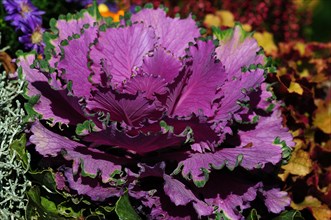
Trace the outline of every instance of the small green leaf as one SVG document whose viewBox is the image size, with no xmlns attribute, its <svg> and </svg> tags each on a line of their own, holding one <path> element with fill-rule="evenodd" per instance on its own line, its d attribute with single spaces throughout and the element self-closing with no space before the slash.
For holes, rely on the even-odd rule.
<svg viewBox="0 0 331 220">
<path fill-rule="evenodd" d="M 26 209 L 25 218 L 30 220 L 34 219 L 43 220 L 64 220 L 66 219 L 62 217 L 58 215 L 57 216 L 57 211 L 55 203 L 52 202 L 47 199 L 40 196 L 40 190 L 37 186 L 33 186 L 27 193 L 29 199 L 28 204 Z"/>
<path fill-rule="evenodd" d="M 73 204 L 71 204 L 66 201 L 61 203 L 57 206 L 58 212 L 58 213 L 66 217 L 71 217 L 77 219 L 83 215 L 82 212 L 86 209 L 82 209 L 78 211 L 77 212 L 73 210 L 72 205 Z"/>
<path fill-rule="evenodd" d="M 36 117 L 37 118 L 41 116 L 34 110 L 33 106 L 39 101 L 40 95 L 30 97 L 26 96 L 24 97 L 27 99 L 27 103 L 24 104 L 24 108 L 27 114 L 24 119 L 23 118 L 24 123 L 34 121 Z"/>
<path fill-rule="evenodd" d="M 24 168 L 28 168 L 29 166 L 29 154 L 26 150 L 26 137 L 24 133 L 19 140 L 14 140 L 10 146 L 12 150 L 13 150 L 17 153 L 19 157 L 22 161 L 24 165 Z"/>
<path fill-rule="evenodd" d="M 146 4 L 145 4 L 144 8 L 149 9 L 153 9 L 153 4 L 152 3 L 148 3 Z"/>
<path fill-rule="evenodd" d="M 33 171 L 30 172 L 33 178 L 34 179 L 39 183 L 44 186 L 48 189 L 54 192 L 56 192 L 56 184 L 53 173 L 51 169 L 47 170 L 45 170 L 37 172 Z"/>
<path fill-rule="evenodd" d="M 69 44 L 68 40 L 64 39 L 66 40 L 62 40 L 60 43 L 61 46 L 65 46 L 69 45 Z"/>
<path fill-rule="evenodd" d="M 118 216 L 120 220 L 136 220 L 141 219 L 134 209 L 130 203 L 127 191 L 123 196 L 122 195 L 116 203 L 115 211 Z"/>
<path fill-rule="evenodd" d="M 275 220 L 304 220 L 304 219 L 299 211 L 295 210 L 291 210 L 289 211 L 285 211 L 281 213 L 278 217 L 272 219 Z"/>
<path fill-rule="evenodd" d="M 252 209 L 248 216 L 247 215 L 246 220 L 258 220 L 259 218 L 259 217 L 256 210 L 254 209 Z"/>
<path fill-rule="evenodd" d="M 53 202 L 44 197 L 41 197 L 41 203 L 42 207 L 44 207 L 46 211 L 53 213 L 55 213 L 56 215 L 57 211 L 56 204 Z"/>
<path fill-rule="evenodd" d="M 87 120 L 82 123 L 77 124 L 76 129 L 75 131 L 77 135 L 86 135 L 92 132 L 93 131 L 95 131 L 95 127 L 96 127 L 95 123 L 91 120 Z"/>
<path fill-rule="evenodd" d="M 233 34 L 233 29 L 231 28 L 224 30 L 219 30 L 221 29 L 214 26 L 212 26 L 212 31 L 216 38 L 221 41 L 224 42 L 228 41 L 232 36 Z"/>
</svg>

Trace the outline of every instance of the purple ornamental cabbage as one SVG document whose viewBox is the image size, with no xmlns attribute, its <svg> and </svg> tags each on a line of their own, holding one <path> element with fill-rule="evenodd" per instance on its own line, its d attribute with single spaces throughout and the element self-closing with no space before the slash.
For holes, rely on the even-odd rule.
<svg viewBox="0 0 331 220">
<path fill-rule="evenodd" d="M 103 20 L 91 9 L 51 22 L 52 33 L 46 33 L 45 60 L 36 60 L 35 54 L 25 54 L 19 58 L 19 70 L 29 83 L 27 87 L 27 95 L 39 99 L 32 109 L 40 115 L 31 126 L 29 140 L 39 154 L 48 159 L 46 164 L 55 170 L 58 190 L 89 197 L 96 202 L 107 202 L 111 198 L 118 198 L 127 191 L 138 213 L 152 219 L 194 219 L 204 216 L 243 219 L 243 211 L 251 207 L 251 201 L 262 200 L 269 212 L 280 213 L 290 202 L 287 194 L 259 177 L 288 157 L 289 147 L 293 146 L 292 138 L 287 129 L 283 127 L 279 103 L 275 102 L 265 79 L 269 64 L 257 42 L 238 25 L 226 31 L 214 30 L 214 39 L 201 37 L 199 28 L 191 17 L 184 19 L 167 17 L 163 9 L 150 9 L 146 8 L 119 23 L 113 23 Z"/>
</svg>

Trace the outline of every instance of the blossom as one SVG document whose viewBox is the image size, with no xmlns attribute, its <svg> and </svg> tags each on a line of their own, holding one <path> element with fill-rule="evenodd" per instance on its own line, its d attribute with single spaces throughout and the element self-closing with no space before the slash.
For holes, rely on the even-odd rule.
<svg viewBox="0 0 331 220">
<path fill-rule="evenodd" d="M 114 22 L 119 22 L 120 20 L 120 16 L 124 16 L 124 11 L 122 10 L 116 10 L 116 12 L 112 12 L 106 4 L 99 4 L 98 7 L 98 9 L 100 13 L 103 17 L 110 17 L 112 18 Z"/>
<path fill-rule="evenodd" d="M 279 213 L 290 203 L 287 194 L 263 181 L 245 177 L 250 176 L 252 170 L 262 169 L 267 165 L 276 165 L 287 159 L 293 142 L 291 136 L 283 126 L 278 103 L 274 101 L 265 81 L 265 75 L 269 68 L 267 60 L 254 38 L 239 25 L 225 31 L 214 29 L 214 34 L 219 44 L 210 38 L 201 38 L 200 31 L 191 16 L 184 19 L 167 17 L 164 10 L 145 8 L 118 24 L 102 20 L 94 6 L 75 15 L 60 18 L 53 26 L 52 33 L 46 33 L 45 60 L 38 61 L 33 53 L 19 57 L 19 72 L 23 73 L 28 81 L 27 96 L 40 98 L 32 108 L 39 116 L 31 126 L 29 142 L 39 154 L 46 158 L 59 157 L 72 163 L 51 164 L 56 171 L 58 189 L 68 188 L 69 193 L 89 196 L 92 201 L 102 202 L 125 195 L 127 190 L 130 198 L 138 202 L 135 211 L 152 219 L 161 218 L 170 219 L 224 216 L 233 219 L 243 219 L 241 211 L 250 207 L 252 201 L 261 198 L 270 212 Z M 56 129 L 55 124 L 68 126 L 63 130 Z"/>
<path fill-rule="evenodd" d="M 24 30 L 24 34 L 23 35 L 19 37 L 19 42 L 23 43 L 26 49 L 32 50 L 36 50 L 38 52 L 37 53 L 41 54 L 43 53 L 43 49 L 45 45 L 42 38 L 44 30 L 41 26 L 41 25 L 36 22 L 32 19 L 30 17 L 27 22 L 29 23 L 25 24 L 22 24 L 22 29 Z"/>
<path fill-rule="evenodd" d="M 275 43 L 274 44 L 273 35 L 270 33 L 265 31 L 263 32 L 258 32 L 254 33 L 254 38 L 256 39 L 260 46 L 262 46 L 267 54 L 272 54 L 276 52 L 277 52 L 278 49 Z"/>
<path fill-rule="evenodd" d="M 42 19 L 41 17 L 44 13 L 45 12 L 39 10 L 28 0 L 3 0 L 3 4 L 8 15 L 5 18 L 5 20 L 10 21 L 12 26 L 13 25 L 18 29 L 20 29 L 22 24 L 29 22 L 28 20 L 34 20 L 34 22 L 36 22 L 40 24 L 42 23 Z"/>
</svg>

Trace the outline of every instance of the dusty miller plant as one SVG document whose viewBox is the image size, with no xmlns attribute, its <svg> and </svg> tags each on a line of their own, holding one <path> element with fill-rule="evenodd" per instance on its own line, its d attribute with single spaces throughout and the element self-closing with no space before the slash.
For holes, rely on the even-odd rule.
<svg viewBox="0 0 331 220">
<path fill-rule="evenodd" d="M 27 199 L 25 193 L 30 184 L 25 175 L 27 171 L 22 161 L 18 157 L 18 156 L 10 147 L 14 140 L 23 129 L 23 117 L 25 114 L 21 104 L 17 99 L 18 96 L 23 93 L 24 80 L 20 79 L 11 79 L 4 70 L 0 76 L 0 153 L 0 219 L 6 220 L 7 219 L 24 219 L 23 216 L 24 211 L 27 204 Z"/>
</svg>

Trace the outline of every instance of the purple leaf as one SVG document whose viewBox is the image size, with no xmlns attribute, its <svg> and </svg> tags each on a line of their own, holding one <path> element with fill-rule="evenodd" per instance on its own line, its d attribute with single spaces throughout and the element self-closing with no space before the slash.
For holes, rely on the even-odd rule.
<svg viewBox="0 0 331 220">
<path fill-rule="evenodd" d="M 225 67 L 225 70 L 227 74 L 227 79 L 230 80 L 234 77 L 238 77 L 241 73 L 241 68 L 245 66 L 245 67 L 249 67 L 249 65 L 253 64 L 257 65 L 258 64 L 264 64 L 264 60 L 265 56 L 263 55 L 257 55 L 261 48 L 259 46 L 256 40 L 251 36 L 244 36 L 247 34 L 240 25 L 235 25 L 234 29 L 231 37 L 224 40 L 220 40 L 220 45 L 216 49 L 217 58 L 220 60 Z"/>
<path fill-rule="evenodd" d="M 107 145 L 118 148 L 125 149 L 132 151 L 138 154 L 143 154 L 165 148 L 170 147 L 180 147 L 185 141 L 187 139 L 185 130 L 183 134 L 177 135 L 170 132 L 172 131 L 167 131 L 151 132 L 146 134 L 138 131 L 135 135 L 128 134 L 125 130 L 121 131 L 117 129 L 116 124 L 112 124 L 110 128 L 109 126 L 107 129 L 100 132 L 95 132 L 90 134 L 83 139 L 86 141 L 91 142 L 93 146 Z"/>
<path fill-rule="evenodd" d="M 182 168 L 182 175 L 186 178 L 192 178 L 197 186 L 204 186 L 208 179 L 211 168 L 220 169 L 225 166 L 232 170 L 239 165 L 246 169 L 251 170 L 255 168 L 262 168 L 268 163 L 276 164 L 282 159 L 282 147 L 274 143 L 276 138 L 279 137 L 286 142 L 287 146 L 294 146 L 291 135 L 287 131 L 287 129 L 282 126 L 280 111 L 278 111 L 267 117 L 261 117 L 255 128 L 247 131 L 239 131 L 237 136 L 232 139 L 237 140 L 239 137 L 241 141 L 240 145 L 232 148 L 219 148 L 214 152 L 210 152 L 202 154 L 198 153 L 191 154 L 188 158 L 180 162 L 177 169 L 173 172 L 178 173 Z"/>
<path fill-rule="evenodd" d="M 180 57 L 185 56 L 185 49 L 188 48 L 188 42 L 194 42 L 194 39 L 199 37 L 200 35 L 199 29 L 197 27 L 194 20 L 190 17 L 183 19 L 166 17 L 166 14 L 164 10 L 160 9 L 153 10 L 149 9 L 144 9 L 136 14 L 132 14 L 131 21 L 134 22 L 142 22 L 146 27 L 150 26 L 155 29 L 155 34 L 158 39 L 159 37 L 158 44 L 174 53 L 175 56 Z"/>
<path fill-rule="evenodd" d="M 78 98 L 71 96 L 67 96 L 67 91 L 56 84 L 56 80 L 53 78 L 52 80 L 46 77 L 39 69 L 30 67 L 33 63 L 35 59 L 35 54 L 29 54 L 18 58 L 19 64 L 25 78 L 29 83 L 27 87 L 27 96 L 34 96 L 38 95 L 40 96 L 39 100 L 37 104 L 33 106 L 34 110 L 43 116 L 44 119 L 48 119 L 52 120 L 53 125 L 57 123 L 70 124 L 78 123 L 84 120 L 83 116 L 83 112 L 80 107 L 78 103 Z M 57 86 L 52 88 L 48 81 L 52 82 L 52 86 Z"/>
<path fill-rule="evenodd" d="M 160 47 L 159 47 L 154 50 L 154 51 L 152 56 L 148 56 L 144 58 L 144 61 L 142 67 L 143 72 L 145 72 L 149 74 L 157 75 L 163 78 L 168 83 L 172 82 L 179 73 L 182 67 L 182 65 L 181 61 L 172 54 L 165 49 Z"/>
<path fill-rule="evenodd" d="M 179 82 L 172 89 L 167 101 L 167 105 L 169 109 L 170 115 L 181 116 L 188 116 L 194 113 L 198 115 L 202 112 L 205 115 L 210 117 L 214 115 L 215 111 L 212 107 L 214 101 L 217 97 L 217 90 L 224 82 L 226 76 L 222 64 L 216 61 L 214 55 L 214 46 L 212 41 L 204 42 L 198 41 L 196 46 L 190 46 L 190 54 L 192 57 L 192 66 L 186 69 L 185 72 Z"/>
<path fill-rule="evenodd" d="M 63 46 L 63 54 L 60 60 L 58 61 L 57 68 L 62 71 L 61 78 L 65 79 L 67 82 L 70 81 L 72 82 L 72 90 L 75 96 L 80 97 L 89 97 L 90 91 L 93 87 L 92 83 L 90 82 L 89 78 L 92 74 L 88 67 L 88 54 L 89 46 L 94 40 L 97 36 L 97 27 L 92 27 L 85 30 L 84 33 L 79 36 L 79 38 L 68 41 L 68 45 Z"/>
<path fill-rule="evenodd" d="M 182 205 L 186 205 L 191 202 L 193 202 L 193 206 L 195 209 L 199 217 L 211 215 L 213 212 L 213 208 L 200 200 L 188 189 L 186 187 L 184 184 L 168 175 L 164 174 L 163 177 L 165 182 L 164 186 L 164 190 L 166 194 L 170 197 L 171 201 L 177 206 Z"/>
<path fill-rule="evenodd" d="M 207 151 L 214 151 L 214 149 L 222 140 L 215 131 L 211 128 L 211 124 L 207 122 L 207 118 L 203 116 L 199 116 L 191 115 L 190 117 L 184 118 L 174 117 L 176 118 L 166 118 L 164 119 L 167 124 L 173 127 L 176 134 L 180 133 L 187 128 L 190 128 L 192 131 L 192 135 L 195 141 L 191 145 L 192 150 L 197 151 L 201 153 Z"/>
<path fill-rule="evenodd" d="M 114 187 L 110 187 L 102 186 L 98 183 L 92 183 L 90 186 L 89 182 L 85 181 L 84 181 L 83 177 L 79 176 L 80 177 L 76 178 L 73 176 L 73 172 L 71 169 L 67 169 L 64 173 L 65 176 L 71 189 L 76 190 L 79 195 L 86 195 L 90 197 L 93 201 L 103 201 L 108 198 L 111 197 L 119 197 L 121 194 L 121 190 Z M 95 182 L 94 181 L 90 179 L 91 182 Z"/>
<path fill-rule="evenodd" d="M 258 194 L 258 190 L 264 187 L 263 182 L 252 181 L 249 175 L 242 170 L 230 171 L 225 170 L 217 172 L 211 174 L 211 180 L 202 188 L 197 188 L 196 193 L 205 198 L 205 202 L 210 206 L 215 207 L 215 213 L 223 213 L 227 218 L 235 220 L 240 220 L 244 219 L 242 212 L 246 209 L 251 207 L 250 203 L 256 199 Z"/>
<path fill-rule="evenodd" d="M 108 74 L 111 75 L 113 85 L 121 85 L 122 82 L 130 78 L 135 68 L 141 66 L 143 62 L 143 58 L 149 51 L 153 50 L 156 43 L 154 32 L 150 27 L 146 27 L 142 24 L 135 24 L 129 27 L 117 28 L 109 28 L 104 32 L 100 32 L 96 45 L 92 46 L 89 55 L 93 62 L 92 69 L 96 72 L 100 71 L 102 68 L 101 62 L 106 63 L 103 65 L 109 66 L 109 70 Z"/>
<path fill-rule="evenodd" d="M 114 156 L 109 155 L 103 152 L 99 151 L 95 149 L 90 149 L 80 143 L 70 140 L 47 129 L 43 125 L 38 122 L 35 122 L 31 129 L 32 135 L 30 138 L 30 142 L 36 145 L 37 152 L 46 157 L 50 156 L 54 157 L 65 151 L 64 158 L 73 161 L 73 170 L 76 174 L 81 166 L 82 172 L 87 175 L 95 177 L 101 172 L 101 177 L 103 182 L 109 182 L 115 174 L 121 173 L 121 166 L 119 160 Z"/>
<path fill-rule="evenodd" d="M 198 215 L 200 219 L 202 215 L 203 216 L 210 216 L 213 212 L 213 207 L 208 205 L 204 202 L 196 197 L 192 191 L 186 187 L 184 183 L 166 174 L 165 173 L 165 163 L 161 162 L 153 166 L 149 166 L 145 164 L 137 164 L 140 168 L 139 174 L 133 174 L 134 177 L 140 180 L 147 177 L 156 177 L 164 180 L 163 190 L 160 189 L 158 184 L 155 189 L 148 192 L 140 190 L 139 189 L 140 182 L 134 182 L 131 184 L 129 193 L 137 199 L 142 200 L 144 205 L 152 209 L 150 214 L 155 217 L 158 215 L 164 216 L 168 219 L 187 219 L 183 216 L 196 216 L 195 213 L 186 212 L 190 209 L 187 207 L 191 204 Z M 175 205 L 177 209 L 184 211 L 179 214 L 175 209 L 168 208 Z M 168 202 L 166 197 L 170 198 L 170 201 Z M 182 209 L 185 207 L 186 211 Z M 166 205 L 163 203 L 169 203 Z M 178 218 L 180 216 L 183 218 Z M 178 216 L 177 218 L 174 216 Z"/>
<path fill-rule="evenodd" d="M 281 191 L 279 190 L 281 189 L 273 189 L 265 191 L 266 190 L 261 189 L 260 191 L 261 191 L 265 199 L 265 204 L 269 211 L 273 213 L 279 213 L 285 209 L 285 207 L 290 205 L 291 200 L 289 197 L 287 192 Z"/>
<path fill-rule="evenodd" d="M 144 94 L 138 93 L 134 95 L 126 94 L 119 94 L 111 89 L 107 90 L 101 90 L 94 92 L 92 97 L 87 101 L 87 105 L 86 107 L 90 112 L 95 113 L 100 111 L 102 112 L 109 113 L 111 121 L 123 122 L 127 125 L 136 127 L 140 127 L 143 122 L 147 120 L 158 120 L 162 115 L 162 111 L 157 110 L 155 103 L 145 98 Z"/>
<path fill-rule="evenodd" d="M 143 96 L 147 98 L 148 99 L 155 99 L 155 95 L 158 94 L 164 94 L 167 92 L 166 83 L 165 79 L 159 76 L 143 74 L 140 74 L 128 80 L 126 84 L 123 87 L 123 92 L 135 95 L 139 92 L 143 93 Z"/>
<path fill-rule="evenodd" d="M 37 121 L 32 125 L 31 130 L 32 134 L 30 138 L 30 142 L 36 145 L 36 148 L 37 152 L 46 157 L 50 156 L 54 157 L 58 155 L 62 150 L 66 150 L 68 151 L 72 150 L 76 147 L 79 146 L 83 146 L 83 145 L 77 142 L 68 139 L 64 137 L 49 130 L 45 127 L 38 121 Z"/>
<path fill-rule="evenodd" d="M 264 70 L 262 69 L 257 69 L 256 71 L 250 72 L 241 73 L 241 76 L 225 83 L 221 88 L 221 92 L 222 96 L 215 118 L 213 120 L 217 122 L 227 121 L 227 120 L 231 119 L 233 114 L 237 113 L 241 108 L 238 101 L 249 101 L 249 97 L 248 95 L 251 89 L 258 88 L 264 80 L 264 74 L 263 76 Z"/>
</svg>

